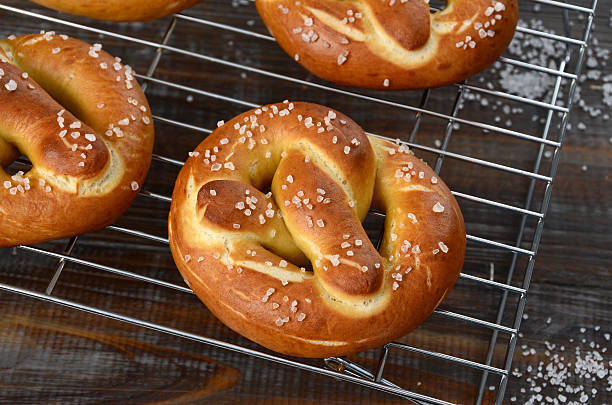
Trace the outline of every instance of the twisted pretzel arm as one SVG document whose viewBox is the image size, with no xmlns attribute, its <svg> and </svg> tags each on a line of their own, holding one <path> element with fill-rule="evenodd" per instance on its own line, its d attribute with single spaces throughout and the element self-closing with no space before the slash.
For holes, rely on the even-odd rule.
<svg viewBox="0 0 612 405">
<path fill-rule="evenodd" d="M 28 244 L 75 235 L 103 227 L 115 221 L 131 204 L 148 171 L 153 143 L 153 124 L 146 99 L 134 79 L 129 68 L 96 47 L 71 38 L 48 34 L 31 35 L 0 41 L 0 162 L 4 168 L 20 154 L 27 155 L 33 167 L 26 173 L 20 172 L 11 176 L 0 168 L 0 246 Z"/>
<path fill-rule="evenodd" d="M 255 0 L 258 10 L 268 29 L 287 53 L 311 72 L 322 78 L 345 85 L 377 89 L 409 89 L 439 87 L 460 81 L 486 68 L 502 54 L 512 39 L 518 18 L 518 5 L 516 0 L 451 0 L 443 10 L 430 14 L 428 2 L 424 0 L 385 1 L 373 0 L 342 1 L 338 0 Z"/>
<path fill-rule="evenodd" d="M 366 136 L 358 125 L 344 115 L 324 107 L 305 103 L 285 103 L 268 106 L 245 113 L 222 125 L 195 150 L 177 178 L 169 219 L 170 244 L 175 261 L 185 280 L 212 312 L 231 328 L 268 348 L 292 355 L 315 357 L 346 354 L 383 344 L 412 330 L 429 315 L 454 284 L 462 264 L 465 247 L 465 232 L 460 211 L 452 195 L 432 171 L 404 148 Z M 372 245 L 361 224 L 372 203 L 389 214 L 380 255 Z M 262 192 L 268 185 L 272 188 L 268 195 Z M 309 262 L 313 272 L 301 267 Z M 436 203 L 445 208 L 435 213 Z M 402 169 L 410 167 L 406 177 Z"/>
</svg>

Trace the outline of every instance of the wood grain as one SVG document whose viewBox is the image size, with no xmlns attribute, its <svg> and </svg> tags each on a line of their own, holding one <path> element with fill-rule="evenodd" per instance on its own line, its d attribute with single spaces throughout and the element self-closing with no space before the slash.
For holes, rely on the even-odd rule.
<svg viewBox="0 0 612 405">
<path fill-rule="evenodd" d="M 64 404 L 166 404 L 187 403 L 324 404 L 397 403 L 399 398 L 340 381 L 5 292 L 0 292 L 0 402 L 15 404 L 59 403 Z M 575 129 L 577 122 L 588 122 L 590 130 L 568 132 L 527 302 L 528 319 L 522 322 L 520 343 L 540 348 L 545 340 L 561 345 L 578 336 L 580 327 L 589 328 L 585 338 L 601 341 L 592 328 L 598 324 L 609 333 L 612 320 L 610 293 L 612 202 L 612 154 L 608 121 L 591 120 L 576 108 L 571 120 Z M 318 102 L 345 112 L 369 131 L 408 140 L 416 119 L 415 112 L 368 102 L 172 53 L 165 51 L 154 77 L 255 103 L 275 102 L 286 98 Z M 263 351 L 263 349 L 228 330 L 192 295 L 70 263 L 65 268 L 52 295 Z M 179 20 L 169 45 L 323 84 L 289 59 L 275 44 Z M 183 285 L 166 246 L 105 229 L 80 237 L 72 256 L 177 284 Z M 481 374 L 470 369 L 393 349 L 384 377 L 406 389 L 463 404 L 474 403 Z M 530 179 L 447 158 L 440 173 L 452 189 L 523 208 Z M 403 343 L 480 362 L 485 359 L 491 331 L 435 315 L 413 333 L 401 339 Z M 531 171 L 539 148 L 533 143 L 463 125 L 450 136 L 449 151 Z M 188 100 L 188 93 L 150 82 L 147 92 L 154 114 L 208 128 L 249 108 L 197 94 Z M 102 41 L 105 49 L 144 74 L 153 58 L 156 49 L 0 11 L 0 36 L 54 29 L 90 42 Z M 44 292 L 58 261 L 20 250 L 0 250 L 0 282 Z M 470 234 L 514 245 L 522 216 L 460 199 Z M 501 292 L 461 280 L 441 308 L 493 322 Z M 210 0 L 186 12 L 190 15 L 266 33 L 251 4 L 233 8 L 220 0 Z M 165 237 L 168 204 L 140 197 L 117 225 Z M 493 262 L 496 281 L 505 281 L 513 254 L 470 242 L 463 272 L 487 278 Z M 157 122 L 156 153 L 183 160 L 206 134 Z M 72 21 L 159 42 L 171 20 L 163 19 L 144 24 L 115 24 L 68 17 Z M 178 169 L 156 161 L 144 188 L 168 196 Z M 442 140 L 448 121 L 424 115 L 415 142 L 434 147 L 436 140 Z M 432 90 L 426 108 L 450 115 L 456 87 Z M 539 136 L 544 126 L 531 121 L 531 115 L 544 113 L 535 107 L 513 116 L 511 129 Z M 459 117 L 490 123 L 502 112 L 483 109 L 476 103 L 467 101 Z M 607 23 L 612 0 L 600 1 L 597 37 L 610 48 L 612 32 Z M 561 16 L 543 5 L 540 14 L 532 14 L 532 2 L 521 2 L 521 18 L 539 17 L 558 30 Z M 363 93 L 418 107 L 421 92 Z M 528 382 L 511 376 L 506 397 L 527 401 Z M 371 349 L 350 359 L 373 370 L 380 352 Z M 508 336 L 501 334 L 492 365 L 503 367 Z M 514 365 L 522 370 L 543 360 L 541 356 L 522 356 L 518 350 Z M 28 8 L 54 17 L 67 17 L 18 0 L 3 1 L 3 4 Z M 596 83 L 582 89 L 582 98 L 593 104 L 601 103 Z M 511 294 L 502 324 L 510 327 L 518 298 Z M 512 285 L 520 285 L 528 262 L 522 256 L 518 261 Z M 529 218 L 522 247 L 529 250 L 537 220 Z M 532 210 L 539 210 L 546 184 L 537 182 Z M 67 246 L 65 239 L 40 246 L 59 253 Z M 375 218 L 367 218 L 366 227 L 374 238 L 381 222 Z M 551 160 L 545 158 L 539 173 L 549 175 Z M 433 165 L 438 155 L 416 152 Z M 474 83 L 491 78 L 486 72 L 472 79 Z M 496 391 L 488 391 L 484 403 L 492 403 Z M 497 385 L 500 379 L 490 376 L 486 386 Z M 320 366 L 322 362 L 314 360 L 307 363 Z M 574 29 L 584 23 L 575 19 Z M 555 129 L 551 139 L 559 139 Z"/>
</svg>

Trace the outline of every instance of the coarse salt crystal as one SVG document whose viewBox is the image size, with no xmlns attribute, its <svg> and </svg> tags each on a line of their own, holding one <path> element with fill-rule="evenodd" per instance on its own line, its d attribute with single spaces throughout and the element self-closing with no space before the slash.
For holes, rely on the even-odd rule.
<svg viewBox="0 0 612 405">
<path fill-rule="evenodd" d="M 444 212 L 445 209 L 443 205 L 438 202 L 433 206 L 433 212 L 439 213 Z"/>
<path fill-rule="evenodd" d="M 14 91 L 17 89 L 17 83 L 13 80 L 11 79 L 7 84 L 6 82 L 5 87 L 9 92 Z"/>
</svg>

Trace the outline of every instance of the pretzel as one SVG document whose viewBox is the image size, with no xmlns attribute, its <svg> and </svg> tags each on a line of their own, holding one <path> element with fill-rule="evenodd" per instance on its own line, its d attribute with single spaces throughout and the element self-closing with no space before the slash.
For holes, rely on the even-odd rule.
<svg viewBox="0 0 612 405">
<path fill-rule="evenodd" d="M 324 79 L 344 85 L 375 89 L 414 89 L 438 87 L 461 81 L 489 66 L 502 54 L 512 39 L 518 18 L 518 0 L 447 0 L 447 8 L 430 14 L 429 0 L 355 0 L 351 1 L 331 0 L 256 0 L 256 6 L 264 22 L 281 47 L 307 70 Z"/>
<path fill-rule="evenodd" d="M 154 135 L 154 130 L 147 100 L 134 79 L 131 69 L 101 50 L 100 44 L 91 46 L 75 39 L 50 33 L 13 37 L 0 41 L 0 247 L 34 243 L 81 234 L 111 224 L 130 206 L 144 180 L 150 164 Z M 10 175 L 3 170 L 23 153 L 32 164 L 31 170 Z"/>
<path fill-rule="evenodd" d="M 464 258 L 466 238 L 462 214 L 451 192 L 427 165 L 413 155 L 406 146 L 367 136 L 357 124 L 341 113 L 316 104 L 284 102 L 251 110 L 223 123 L 191 153 L 176 182 L 169 217 L 170 246 L 177 266 L 186 282 L 213 313 L 230 328 L 250 339 L 278 352 L 302 357 L 321 357 L 342 355 L 381 345 L 407 333 L 425 320 L 448 293 L 458 277 Z M 371 243 L 361 224 L 371 206 L 387 213 L 380 254 Z M 305 269 L 311 263 L 313 271 Z"/>
<path fill-rule="evenodd" d="M 33 2 L 55 10 L 101 20 L 118 21 L 147 21 L 164 17 L 179 12 L 193 6 L 203 0 L 177 0 L 173 1 L 165 0 L 149 0 L 147 1 L 135 0 L 32 0 Z"/>
</svg>

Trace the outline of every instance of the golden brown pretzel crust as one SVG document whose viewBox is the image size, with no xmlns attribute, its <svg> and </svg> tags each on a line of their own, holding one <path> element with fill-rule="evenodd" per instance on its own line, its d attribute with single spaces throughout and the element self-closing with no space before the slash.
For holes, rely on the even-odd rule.
<svg viewBox="0 0 612 405">
<path fill-rule="evenodd" d="M 76 235 L 101 228 L 113 222 L 130 206 L 146 176 L 150 164 L 154 135 L 153 123 L 146 98 L 133 78 L 130 68 L 101 50 L 99 45 L 92 46 L 72 38 L 48 34 L 30 35 L 0 41 L 0 247 L 34 243 Z M 21 154 L 26 155 L 33 164 L 31 171 L 10 176 L 2 169 Z"/>
<path fill-rule="evenodd" d="M 463 263 L 466 239 L 462 215 L 451 192 L 429 167 L 403 146 L 367 136 L 359 126 L 343 114 L 315 104 L 285 102 L 248 111 L 223 124 L 198 146 L 187 161 L 176 182 L 169 218 L 170 244 L 174 259 L 186 282 L 214 314 L 233 330 L 273 350 L 291 355 L 310 357 L 342 355 L 381 345 L 407 333 L 427 318 L 455 283 Z M 360 225 L 372 205 L 387 213 L 384 237 L 378 254 Z M 297 267 L 312 262 L 314 273 Z M 260 191 L 271 184 L 272 193 L 265 195 Z"/>
<path fill-rule="evenodd" d="M 196 4 L 203 0 L 179 0 L 175 1 L 163 0 L 149 0 L 145 2 L 138 0 L 30 0 L 36 3 L 59 11 L 88 17 L 101 20 L 118 21 L 146 21 L 164 17 L 179 12 Z"/>
<path fill-rule="evenodd" d="M 489 66 L 503 53 L 513 37 L 518 17 L 518 0 L 448 0 L 446 9 L 430 14 L 427 0 L 355 0 L 351 1 L 331 0 L 256 0 L 257 9 L 269 30 L 284 50 L 313 74 L 330 81 L 345 85 L 376 89 L 410 89 L 438 87 L 461 81 Z"/>
</svg>

